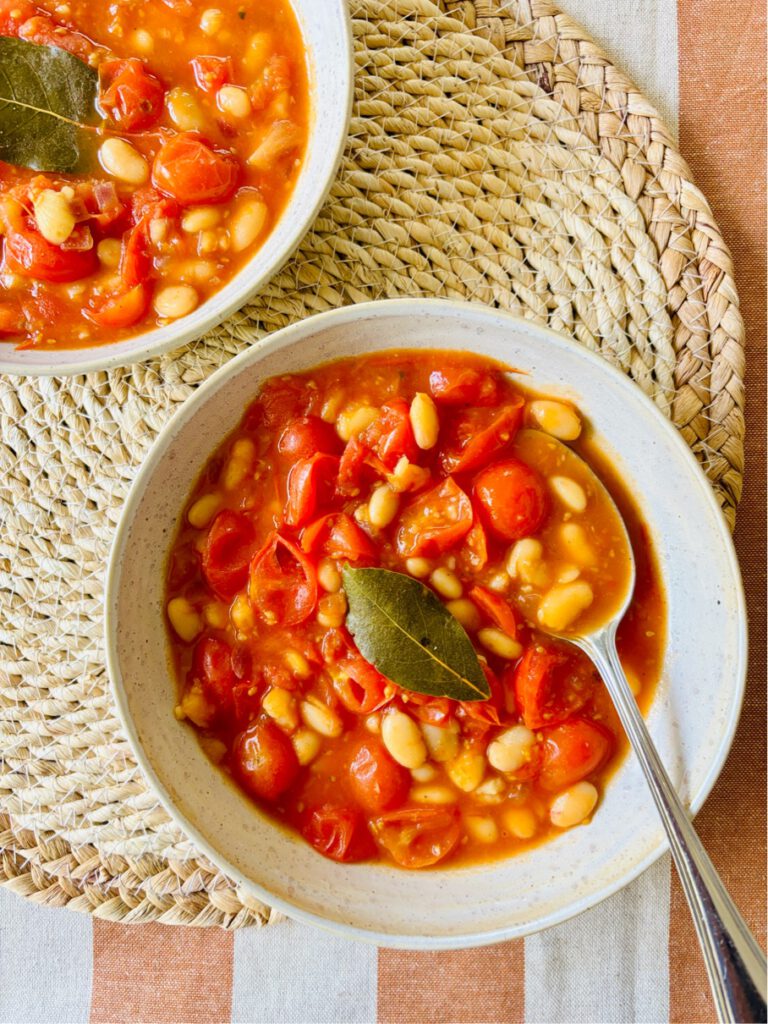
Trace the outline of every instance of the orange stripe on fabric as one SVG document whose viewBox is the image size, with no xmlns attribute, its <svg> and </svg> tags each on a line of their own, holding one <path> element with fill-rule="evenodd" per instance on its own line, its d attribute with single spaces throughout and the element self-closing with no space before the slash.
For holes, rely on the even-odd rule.
<svg viewBox="0 0 768 1024">
<path fill-rule="evenodd" d="M 747 330 L 747 445 L 744 496 L 738 512 L 736 542 L 745 582 L 750 620 L 750 664 L 745 704 L 734 746 L 716 787 L 696 821 L 697 828 L 724 881 L 764 947 L 766 939 L 766 743 L 765 692 L 766 670 L 766 558 L 765 535 L 766 509 L 766 331 L 765 308 L 766 266 L 766 183 L 765 6 L 763 0 L 678 0 L 680 113 L 680 149 L 693 168 L 695 180 L 708 199 L 734 259 L 737 283 Z M 677 1024 L 715 1020 L 715 1012 L 708 991 L 704 969 L 679 883 L 672 879 L 670 953 L 670 1018 Z"/>
<path fill-rule="evenodd" d="M 515 940 L 491 947 L 457 951 L 425 953 L 383 949 L 379 951 L 378 968 L 378 1024 L 458 1024 L 515 1024 L 524 1020 L 524 940 Z"/>
<path fill-rule="evenodd" d="M 177 927 L 155 924 L 125 926 L 95 919 L 94 923 L 93 946 L 93 974 L 90 1024 L 229 1024 L 232 1004 L 233 934 L 212 928 Z"/>
</svg>

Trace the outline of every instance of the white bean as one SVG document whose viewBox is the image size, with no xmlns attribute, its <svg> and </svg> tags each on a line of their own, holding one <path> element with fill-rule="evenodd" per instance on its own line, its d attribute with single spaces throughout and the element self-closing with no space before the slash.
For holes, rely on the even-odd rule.
<svg viewBox="0 0 768 1024">
<path fill-rule="evenodd" d="M 592 604 L 594 596 L 591 586 L 585 581 L 577 580 L 569 583 L 557 584 L 551 588 L 543 598 L 539 606 L 537 614 L 538 621 L 546 628 L 559 632 L 571 625 L 578 617 L 584 611 Z"/>
<path fill-rule="evenodd" d="M 455 722 L 451 722 L 448 726 L 442 727 L 426 723 L 421 723 L 421 730 L 431 757 L 435 762 L 445 762 L 457 757 L 459 747 L 458 728 Z"/>
<path fill-rule="evenodd" d="M 550 807 L 550 818 L 553 824 L 560 828 L 569 828 L 581 823 L 591 814 L 598 800 L 598 792 L 594 785 L 584 780 L 570 787 L 557 796 Z"/>
<path fill-rule="evenodd" d="M 457 798 L 454 790 L 447 786 L 443 785 L 424 785 L 412 788 L 410 792 L 410 798 L 416 803 L 430 805 L 443 805 L 455 803 Z"/>
<path fill-rule="evenodd" d="M 220 88 L 217 93 L 217 105 L 222 112 L 236 119 L 242 119 L 248 117 L 252 111 L 251 101 L 246 90 L 239 86 L 225 85 Z"/>
<path fill-rule="evenodd" d="M 559 501 L 570 510 L 579 513 L 584 511 L 587 506 L 587 496 L 583 487 L 577 481 L 565 476 L 557 475 L 549 478 L 549 486 Z"/>
<path fill-rule="evenodd" d="M 197 291 L 189 285 L 171 285 L 160 289 L 155 296 L 153 305 L 156 312 L 161 318 L 176 319 L 188 315 L 197 307 L 199 301 Z"/>
<path fill-rule="evenodd" d="M 379 410 L 369 405 L 358 405 L 343 409 L 336 421 L 336 430 L 340 438 L 346 442 L 358 436 L 378 417 Z"/>
<path fill-rule="evenodd" d="M 516 640 L 498 628 L 488 627 L 478 631 L 477 636 L 479 642 L 492 653 L 507 660 L 514 660 L 522 654 L 522 645 Z"/>
<path fill-rule="evenodd" d="M 488 745 L 487 752 L 488 760 L 492 767 L 504 773 L 515 772 L 530 760 L 530 756 L 535 742 L 535 736 L 533 732 L 523 725 L 517 725 L 506 730 L 499 735 Z"/>
<path fill-rule="evenodd" d="M 325 628 L 338 628 L 343 624 L 347 611 L 347 604 L 346 595 L 341 591 L 334 593 L 328 593 L 319 599 L 318 603 L 317 622 Z"/>
<path fill-rule="evenodd" d="M 202 618 L 188 600 L 183 597 L 176 597 L 169 601 L 167 607 L 168 618 L 174 630 L 183 641 L 190 643 L 202 632 L 203 626 Z"/>
<path fill-rule="evenodd" d="M 301 702 L 300 707 L 301 718 L 306 726 L 323 736 L 333 738 L 340 736 L 343 730 L 343 724 L 341 719 L 334 711 L 318 700 L 311 698 Z"/>
<path fill-rule="evenodd" d="M 60 245 L 69 238 L 75 226 L 76 222 L 71 203 L 62 192 L 51 189 L 44 189 L 34 197 L 33 207 L 36 224 L 41 235 L 49 242 L 55 245 Z"/>
<path fill-rule="evenodd" d="M 538 572 L 543 554 L 543 547 L 540 541 L 534 538 L 524 538 L 517 541 L 508 552 L 506 564 L 507 573 L 514 579 L 519 579 L 524 583 L 534 583 Z"/>
<path fill-rule="evenodd" d="M 433 400 L 429 395 L 419 392 L 414 397 L 410 406 L 410 419 L 416 444 L 423 450 L 428 450 L 434 447 L 438 440 L 439 428 L 439 419 L 437 409 Z"/>
<path fill-rule="evenodd" d="M 594 564 L 595 560 L 595 553 L 582 526 L 576 523 L 565 523 L 560 526 L 558 532 L 560 543 L 570 558 L 582 567 Z"/>
<path fill-rule="evenodd" d="M 466 598 L 459 598 L 447 602 L 446 607 L 449 611 L 467 631 L 474 631 L 478 629 L 481 621 L 479 611 L 473 602 Z"/>
<path fill-rule="evenodd" d="M 429 561 L 422 557 L 411 557 L 406 559 L 405 566 L 408 573 L 417 578 L 424 578 L 428 576 L 431 570 L 431 566 Z"/>
<path fill-rule="evenodd" d="M 166 103 L 171 121 L 182 131 L 202 130 L 205 124 L 205 115 L 200 106 L 193 96 L 181 88 L 175 87 L 169 92 L 166 99 Z"/>
<path fill-rule="evenodd" d="M 122 252 L 122 246 L 120 240 L 113 238 L 105 238 L 100 241 L 97 246 L 97 255 L 100 262 L 108 269 L 116 269 L 119 265 Z"/>
<path fill-rule="evenodd" d="M 579 417 L 571 407 L 561 402 L 550 400 L 534 400 L 528 407 L 528 412 L 535 422 L 542 430 L 559 439 L 566 441 L 575 440 L 581 432 L 581 422 Z"/>
<path fill-rule="evenodd" d="M 485 759 L 482 754 L 465 747 L 452 761 L 447 763 L 446 770 L 452 782 L 460 789 L 465 792 L 472 792 L 482 783 L 485 772 Z"/>
<path fill-rule="evenodd" d="M 395 519 L 399 509 L 399 496 L 387 484 L 376 488 L 369 499 L 368 516 L 370 524 L 377 529 L 385 528 Z"/>
<path fill-rule="evenodd" d="M 412 769 L 420 767 L 425 761 L 427 757 L 427 749 L 421 732 L 415 721 L 398 709 L 391 709 L 384 715 L 382 723 L 382 738 L 386 748 L 395 761 L 407 768 Z"/>
<path fill-rule="evenodd" d="M 99 158 L 102 165 L 107 172 L 114 177 L 129 184 L 139 185 L 145 183 L 149 177 L 149 166 L 145 158 L 129 143 L 123 139 L 111 137 L 105 140 L 101 145 L 99 151 Z"/>
<path fill-rule="evenodd" d="M 275 721 L 282 730 L 289 733 L 295 730 L 299 724 L 299 717 L 294 696 L 287 690 L 281 687 L 272 687 L 262 700 L 262 707 L 266 714 Z"/>
<path fill-rule="evenodd" d="M 243 251 L 256 241 L 263 231 L 267 221 L 268 213 L 268 206 L 260 198 L 250 198 L 243 201 L 234 212 L 231 218 L 229 227 L 231 244 L 233 251 L 238 252 Z"/>
<path fill-rule="evenodd" d="M 216 35 L 221 29 L 223 25 L 223 13 L 220 9 L 212 8 L 208 8 L 203 11 L 200 20 L 200 27 L 203 33 L 211 37 Z"/>
<path fill-rule="evenodd" d="M 342 583 L 342 577 L 335 563 L 330 558 L 325 558 L 320 561 L 317 571 L 317 576 L 318 582 L 323 589 L 330 593 L 336 593 L 341 589 Z"/>
<path fill-rule="evenodd" d="M 471 837 L 477 841 L 488 844 L 495 842 L 498 838 L 498 828 L 493 818 L 477 816 L 467 816 L 464 823 L 467 831 Z"/>
<path fill-rule="evenodd" d="M 191 207 L 185 211 L 181 221 L 182 229 L 186 232 L 192 234 L 216 227 L 221 220 L 221 212 L 216 206 L 197 206 Z"/>
<path fill-rule="evenodd" d="M 536 818 L 532 811 L 527 808 L 511 808 L 503 813 L 503 822 L 506 829 L 517 838 L 522 839 L 528 839 L 534 836 L 537 829 L 537 823 Z"/>
<path fill-rule="evenodd" d="M 316 757 L 320 750 L 322 745 L 322 741 L 320 735 L 310 728 L 299 728 L 291 737 L 291 741 L 298 760 L 300 765 L 304 766 L 308 764 Z"/>
<path fill-rule="evenodd" d="M 221 506 L 221 498 L 219 494 L 213 493 L 201 496 L 189 509 L 187 515 L 188 522 L 196 529 L 203 529 L 208 525 L 219 510 Z"/>
<path fill-rule="evenodd" d="M 456 574 L 449 569 L 442 567 L 438 567 L 432 573 L 430 577 L 430 581 L 432 585 L 443 598 L 454 600 L 460 598 L 463 592 L 463 588 L 461 582 Z"/>
</svg>

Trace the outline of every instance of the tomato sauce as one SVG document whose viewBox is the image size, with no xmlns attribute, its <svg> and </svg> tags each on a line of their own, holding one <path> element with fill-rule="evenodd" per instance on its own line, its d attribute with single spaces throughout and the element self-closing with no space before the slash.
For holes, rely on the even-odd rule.
<svg viewBox="0 0 768 1024">
<path fill-rule="evenodd" d="M 99 71 L 97 122 L 81 134 L 87 171 L 80 173 L 41 172 L 0 162 L 0 282 L 0 339 L 22 347 L 85 347 L 133 336 L 189 314 L 227 284 L 264 243 L 291 197 L 306 145 L 310 110 L 305 48 L 289 0 L 216 0 L 215 5 L 191 0 L 128 0 L 107 5 L 75 0 L 62 4 L 0 0 L 0 35 L 67 50 Z"/>
<path fill-rule="evenodd" d="M 646 708 L 661 668 L 665 631 L 665 601 L 650 537 L 628 491 L 568 403 L 529 393 L 506 367 L 468 354 L 390 352 L 326 364 L 308 372 L 268 380 L 232 435 L 214 453 L 193 490 L 169 557 L 166 611 L 180 693 L 175 715 L 196 729 L 206 752 L 261 809 L 299 833 L 323 855 L 342 861 L 378 859 L 408 868 L 461 864 L 513 854 L 589 820 L 627 747 L 614 708 L 593 666 L 577 649 L 547 634 L 588 628 L 613 614 L 628 585 L 630 566 L 625 540 L 611 503 L 570 449 L 587 458 L 618 502 L 627 524 L 638 571 L 632 604 L 619 630 L 619 652 L 640 706 Z M 473 644 L 491 692 L 487 700 L 462 701 L 395 684 L 362 656 L 346 626 L 348 606 L 342 579 L 343 566 L 384 568 L 422 581 L 458 620 Z"/>
</svg>

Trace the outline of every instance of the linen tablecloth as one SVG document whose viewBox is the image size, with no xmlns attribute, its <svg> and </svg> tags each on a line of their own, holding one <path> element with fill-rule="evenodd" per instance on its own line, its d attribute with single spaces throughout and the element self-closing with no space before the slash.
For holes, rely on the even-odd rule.
<svg viewBox="0 0 768 1024">
<path fill-rule="evenodd" d="M 44 909 L 0 889 L 0 1024 L 101 1024 L 105 1022 L 254 1022 L 424 1024 L 431 1022 L 695 1022 L 715 1020 L 704 971 L 679 884 L 666 857 L 625 890 L 572 921 L 535 936 L 487 949 L 433 954 L 380 950 L 287 921 L 262 930 L 223 931 L 150 925 L 121 926 L 63 910 Z M 561 7 L 586 27 L 667 117 L 732 250 L 747 329 L 747 452 L 744 499 L 740 507 L 736 537 L 750 608 L 751 655 L 747 698 L 733 749 L 715 790 L 697 819 L 698 830 L 732 894 L 765 946 L 766 861 L 765 662 L 766 329 L 765 318 L 765 7 L 759 0 L 562 0 Z"/>
</svg>

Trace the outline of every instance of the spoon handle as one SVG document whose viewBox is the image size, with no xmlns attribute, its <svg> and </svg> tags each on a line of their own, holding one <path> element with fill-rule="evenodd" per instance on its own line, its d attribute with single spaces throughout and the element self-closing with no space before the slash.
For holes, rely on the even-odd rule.
<svg viewBox="0 0 768 1024">
<path fill-rule="evenodd" d="M 613 699 L 622 723 L 641 765 L 668 836 L 670 848 L 689 906 L 702 950 L 720 1022 L 766 1022 L 766 959 L 728 893 L 700 841 L 664 767 L 628 684 L 616 650 L 614 628 L 578 642 L 595 663 Z"/>
</svg>

